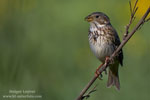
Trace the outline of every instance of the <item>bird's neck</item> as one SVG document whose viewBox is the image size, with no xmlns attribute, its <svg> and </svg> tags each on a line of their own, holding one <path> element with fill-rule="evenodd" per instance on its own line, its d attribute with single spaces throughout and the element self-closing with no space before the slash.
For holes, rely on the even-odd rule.
<svg viewBox="0 0 150 100">
<path fill-rule="evenodd" d="M 90 25 L 90 31 L 96 31 L 98 29 L 102 28 L 106 26 L 106 24 L 100 24 L 97 22 L 91 22 Z"/>
</svg>

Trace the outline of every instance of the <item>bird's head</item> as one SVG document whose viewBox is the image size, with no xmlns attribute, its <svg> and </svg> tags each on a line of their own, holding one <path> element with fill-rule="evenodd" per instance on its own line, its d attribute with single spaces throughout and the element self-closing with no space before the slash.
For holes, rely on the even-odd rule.
<svg viewBox="0 0 150 100">
<path fill-rule="evenodd" d="M 86 17 L 85 16 L 85 20 L 89 22 L 89 23 L 93 23 L 97 24 L 97 23 L 101 25 L 105 25 L 110 24 L 110 22 L 109 17 L 105 14 L 101 12 L 95 12 L 91 14 Z"/>
</svg>

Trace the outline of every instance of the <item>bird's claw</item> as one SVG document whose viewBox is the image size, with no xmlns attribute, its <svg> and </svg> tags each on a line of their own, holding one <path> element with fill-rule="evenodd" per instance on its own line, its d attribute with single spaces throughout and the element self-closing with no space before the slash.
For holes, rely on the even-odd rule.
<svg viewBox="0 0 150 100">
<path fill-rule="evenodd" d="M 100 73 L 99 74 L 99 69 L 97 69 L 95 73 L 95 76 L 99 78 L 98 79 L 102 80 L 103 75 Z"/>
<path fill-rule="evenodd" d="M 104 80 L 102 79 L 103 75 L 101 73 L 98 78 L 101 80 Z"/>
<path fill-rule="evenodd" d="M 105 68 L 104 72 L 105 70 L 105 75 L 107 75 L 107 70 Z"/>
<path fill-rule="evenodd" d="M 107 56 L 105 59 L 105 63 L 109 63 L 108 62 L 111 64 L 114 64 L 114 59 L 109 59 L 111 58 Z"/>
</svg>

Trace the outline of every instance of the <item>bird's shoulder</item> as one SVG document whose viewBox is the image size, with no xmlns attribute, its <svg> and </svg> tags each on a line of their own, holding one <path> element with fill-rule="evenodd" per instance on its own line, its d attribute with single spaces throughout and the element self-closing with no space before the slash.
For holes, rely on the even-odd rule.
<svg viewBox="0 0 150 100">
<path fill-rule="evenodd" d="M 107 33 L 108 34 L 111 36 L 111 39 L 116 49 L 117 49 L 121 42 L 120 43 L 120 39 L 116 30 L 115 31 L 115 27 L 114 29 L 111 25 L 109 25 L 106 27 Z M 123 50 L 121 49 L 118 54 L 118 59 L 121 65 L 123 65 Z"/>
</svg>

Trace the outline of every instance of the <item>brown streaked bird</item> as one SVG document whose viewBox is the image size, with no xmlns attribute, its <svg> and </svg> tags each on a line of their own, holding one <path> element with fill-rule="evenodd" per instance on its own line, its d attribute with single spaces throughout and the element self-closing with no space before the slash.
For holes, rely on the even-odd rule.
<svg viewBox="0 0 150 100">
<path fill-rule="evenodd" d="M 105 14 L 101 12 L 94 12 L 86 17 L 85 20 L 89 22 L 90 24 L 89 35 L 88 33 L 90 47 L 95 56 L 104 64 L 106 58 L 111 56 L 111 55 L 116 49 L 120 44 L 120 40 L 118 35 L 116 31 L 111 24 L 110 21 L 109 17 Z M 123 53 L 121 49 L 119 53 L 114 59 L 113 64 L 112 62 L 109 66 L 109 73 L 108 78 L 107 87 L 115 86 L 117 90 L 120 90 L 119 74 L 118 72 L 119 68 L 119 64 L 123 65 Z M 101 67 L 103 65 L 100 65 L 100 66 L 97 70 Z M 97 71 L 95 72 L 98 73 Z"/>
</svg>

